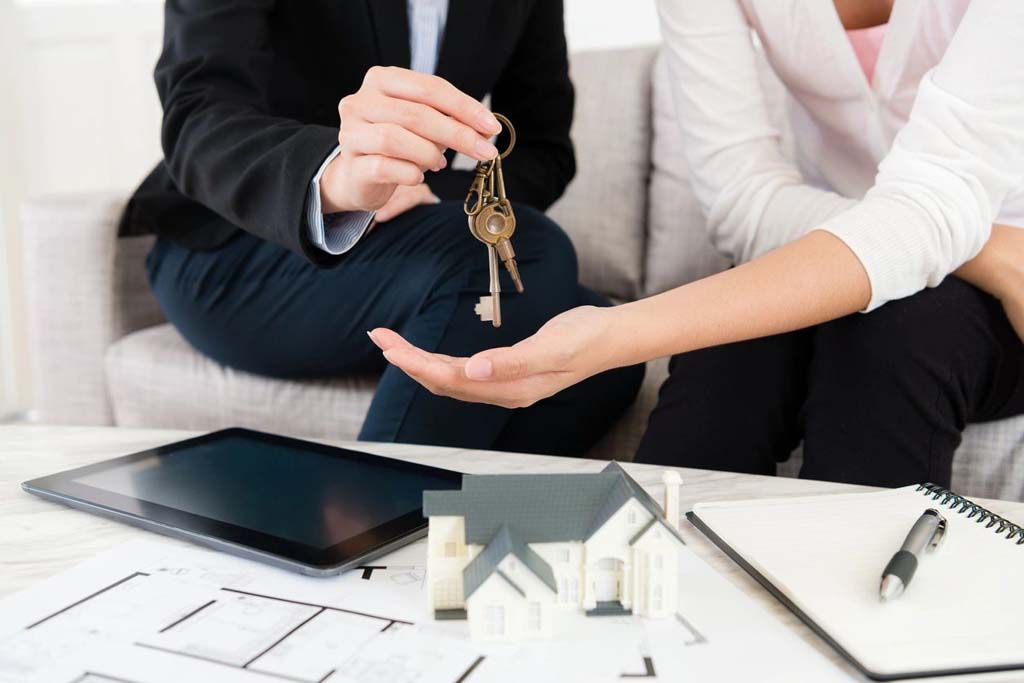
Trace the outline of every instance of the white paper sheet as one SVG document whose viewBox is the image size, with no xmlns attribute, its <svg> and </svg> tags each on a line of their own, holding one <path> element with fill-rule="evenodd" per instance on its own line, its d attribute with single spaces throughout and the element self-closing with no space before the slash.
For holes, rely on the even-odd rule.
<svg viewBox="0 0 1024 683">
<path fill-rule="evenodd" d="M 326 579 L 305 577 L 222 554 L 160 540 L 142 540 L 120 546 L 0 603 L 0 682 L 79 683 L 165 683 L 216 681 L 247 683 L 434 683 L 657 680 L 783 680 L 848 681 L 848 677 L 690 552 L 683 552 L 680 612 L 673 620 L 565 615 L 553 640 L 510 644 L 483 644 L 469 641 L 466 622 L 434 621 L 426 610 L 422 541 L 373 563 L 372 568 Z"/>
</svg>

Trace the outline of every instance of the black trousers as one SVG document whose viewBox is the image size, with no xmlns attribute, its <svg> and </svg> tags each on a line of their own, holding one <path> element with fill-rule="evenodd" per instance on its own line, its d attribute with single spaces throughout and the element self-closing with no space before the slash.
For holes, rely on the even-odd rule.
<svg viewBox="0 0 1024 683">
<path fill-rule="evenodd" d="M 948 487 L 954 454 L 966 424 L 1004 418 L 1024 412 L 1024 348 L 995 299 L 952 276 L 939 286 L 888 304 L 868 314 L 856 314 L 811 329 L 674 356 L 636 461 L 759 474 L 774 474 L 777 462 L 784 461 L 802 440 L 804 461 L 800 475 L 805 478 L 895 487 L 929 481 Z"/>
<path fill-rule="evenodd" d="M 147 261 L 152 289 L 167 317 L 196 349 L 222 364 L 248 372 L 282 378 L 311 379 L 384 372 L 359 437 L 365 440 L 573 455 L 583 454 L 633 401 L 644 373 L 641 366 L 607 372 L 525 409 L 514 411 L 435 396 L 387 363 L 366 332 L 380 326 L 392 328 L 423 349 L 463 357 L 484 349 L 512 344 L 532 334 L 551 317 L 578 305 L 609 305 L 605 298 L 578 286 L 575 250 L 564 232 L 540 212 L 516 205 L 517 227 L 514 243 L 526 292 L 518 296 L 506 274 L 502 273 L 503 326 L 497 329 L 479 320 L 472 309 L 489 284 L 485 247 L 470 236 L 460 202 L 418 207 L 373 230 L 333 269 L 319 269 L 284 248 L 242 233 L 212 252 L 192 250 L 165 239 L 158 240 Z"/>
</svg>

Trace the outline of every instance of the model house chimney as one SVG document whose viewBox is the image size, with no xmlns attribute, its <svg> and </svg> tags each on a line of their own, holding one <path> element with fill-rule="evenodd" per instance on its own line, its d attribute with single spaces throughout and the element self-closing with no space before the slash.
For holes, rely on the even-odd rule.
<svg viewBox="0 0 1024 683">
<path fill-rule="evenodd" d="M 682 483 L 680 475 L 675 470 L 665 470 L 663 474 L 662 479 L 665 489 L 665 495 L 663 509 L 666 520 L 674 529 L 679 529 L 680 510 L 679 493 L 679 488 Z"/>
</svg>

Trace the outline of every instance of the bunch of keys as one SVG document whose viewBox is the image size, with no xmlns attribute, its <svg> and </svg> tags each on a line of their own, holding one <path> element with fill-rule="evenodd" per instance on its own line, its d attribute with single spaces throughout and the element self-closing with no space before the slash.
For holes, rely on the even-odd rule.
<svg viewBox="0 0 1024 683">
<path fill-rule="evenodd" d="M 501 162 L 513 150 L 516 140 L 516 133 L 509 120 L 501 114 L 493 114 L 510 134 L 510 141 L 506 150 L 492 160 L 478 163 L 472 185 L 464 203 L 464 208 L 472 235 L 485 244 L 488 252 L 490 283 L 490 295 L 481 297 L 474 310 L 483 322 L 491 322 L 495 328 L 501 327 L 500 286 L 498 259 L 504 264 L 519 294 L 524 291 L 510 239 L 515 232 L 516 220 L 510 203 L 506 195 Z"/>
</svg>

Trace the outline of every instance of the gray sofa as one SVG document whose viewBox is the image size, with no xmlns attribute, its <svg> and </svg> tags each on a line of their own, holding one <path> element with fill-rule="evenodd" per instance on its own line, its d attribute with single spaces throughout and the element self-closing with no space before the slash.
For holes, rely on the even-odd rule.
<svg viewBox="0 0 1024 683">
<path fill-rule="evenodd" d="M 158 427 L 206 430 L 237 425 L 307 437 L 354 439 L 376 386 L 373 376 L 302 382 L 272 380 L 224 368 L 198 354 L 167 324 L 149 291 L 143 265 L 152 238 L 116 239 L 116 226 L 125 195 L 44 197 L 23 207 L 22 221 L 36 408 L 43 422 Z M 723 269 L 728 264 L 708 245 L 701 214 L 691 194 L 666 85 L 668 77 L 653 48 L 577 53 L 571 62 L 579 100 L 573 132 L 578 156 L 579 175 L 551 213 L 571 235 L 578 249 L 583 282 L 621 301 L 651 294 Z M 1024 499 L 1024 419 L 970 427 L 956 461 L 955 485 L 967 495 Z M 631 459 L 665 373 L 665 361 L 651 362 L 640 399 L 591 455 L 602 458 Z M 799 465 L 799 454 L 780 469 L 791 475 Z M 766 86 L 778 94 L 778 86 L 765 69 Z M 781 112 L 782 98 L 775 96 L 776 108 Z"/>
</svg>

